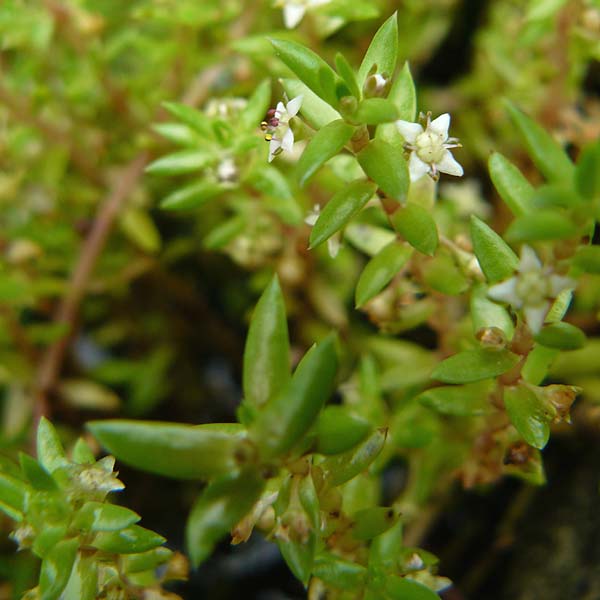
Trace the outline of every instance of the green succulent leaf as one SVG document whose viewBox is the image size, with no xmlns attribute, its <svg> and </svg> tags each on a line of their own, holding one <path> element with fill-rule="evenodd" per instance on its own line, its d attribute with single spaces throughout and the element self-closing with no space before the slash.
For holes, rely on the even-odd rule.
<svg viewBox="0 0 600 600">
<path fill-rule="evenodd" d="M 470 301 L 471 317 L 473 325 L 473 332 L 476 333 L 482 329 L 486 329 L 494 327 L 502 330 L 508 340 L 512 339 L 514 332 L 514 325 L 513 320 L 505 307 L 491 300 L 487 296 L 487 287 L 483 284 L 478 284 L 472 287 Z"/>
<path fill-rule="evenodd" d="M 159 545 L 159 547 L 140 553 L 123 555 L 120 559 L 124 573 L 136 573 L 154 569 L 160 565 L 166 563 L 173 555 L 172 551 L 165 547 Z"/>
<path fill-rule="evenodd" d="M 292 98 L 302 95 L 303 97 L 300 113 L 311 126 L 318 130 L 333 121 L 341 119 L 341 115 L 326 102 L 317 96 L 313 91 L 300 81 L 293 79 L 282 79 L 281 83 L 288 96 Z"/>
<path fill-rule="evenodd" d="M 510 117 L 517 129 L 533 161 L 548 181 L 562 183 L 573 182 L 574 166 L 565 152 L 547 131 L 511 103 L 507 103 L 507 109 Z"/>
<path fill-rule="evenodd" d="M 115 531 L 98 532 L 95 537 L 91 545 L 96 548 L 105 552 L 120 554 L 135 554 L 148 551 L 161 545 L 166 541 L 163 537 L 152 531 L 136 525 L 129 526 L 129 527 Z"/>
<path fill-rule="evenodd" d="M 313 569 L 313 575 L 334 588 L 346 590 L 354 590 L 359 589 L 364 585 L 367 574 L 367 569 L 362 565 L 346 560 L 327 552 L 322 552 L 316 557 Z"/>
<path fill-rule="evenodd" d="M 164 102 L 163 105 L 170 113 L 204 137 L 213 138 L 210 119 L 203 113 L 188 105 L 175 102 Z"/>
<path fill-rule="evenodd" d="M 79 543 L 77 539 L 69 539 L 58 542 L 42 562 L 39 580 L 39 594 L 40 600 L 58 600 L 66 586 L 71 575 L 77 554 Z"/>
<path fill-rule="evenodd" d="M 208 201 L 222 193 L 226 189 L 222 185 L 212 181 L 201 181 L 179 189 L 165 197 L 160 203 L 160 207 L 165 210 L 189 210 L 200 207 Z"/>
<path fill-rule="evenodd" d="M 124 507 L 113 504 L 91 501 L 84 504 L 75 517 L 74 521 L 76 527 L 84 528 L 94 532 L 107 531 L 117 531 L 128 527 L 138 522 L 141 518 L 138 514 L 131 510 Z"/>
<path fill-rule="evenodd" d="M 383 290 L 409 260 L 413 252 L 411 248 L 403 243 L 395 240 L 386 246 L 374 257 L 368 263 L 362 273 L 357 284 L 355 298 L 356 307 L 359 308 Z"/>
<path fill-rule="evenodd" d="M 341 454 L 326 458 L 320 465 L 325 474 L 325 478 L 331 486 L 337 486 L 351 480 L 360 473 L 368 468 L 381 452 L 384 446 L 387 435 L 387 429 L 377 429 L 373 433 L 357 446 Z"/>
<path fill-rule="evenodd" d="M 365 173 L 391 198 L 400 202 L 404 201 L 408 192 L 409 184 L 408 168 L 401 149 L 380 139 L 375 139 L 368 144 L 357 156 L 359 162 Z"/>
<path fill-rule="evenodd" d="M 417 105 L 416 90 L 408 62 L 406 62 L 397 77 L 395 78 L 387 98 L 396 106 L 398 113 L 398 119 L 413 122 L 416 120 L 417 110 Z M 395 123 L 385 123 L 378 126 L 376 132 L 376 137 L 398 147 L 400 147 L 404 141 Z"/>
<path fill-rule="evenodd" d="M 439 600 L 439 596 L 429 588 L 422 584 L 407 577 L 392 576 L 386 579 L 385 588 L 387 596 L 390 600 Z"/>
<path fill-rule="evenodd" d="M 528 242 L 567 239 L 577 236 L 578 231 L 576 226 L 567 216 L 557 211 L 547 209 L 525 214 L 516 218 L 511 224 L 507 230 L 505 235 L 506 239 L 512 242 Z"/>
<path fill-rule="evenodd" d="M 580 195 L 587 201 L 596 201 L 600 199 L 600 139 L 593 144 L 587 146 L 581 154 L 576 169 L 576 185 Z"/>
<path fill-rule="evenodd" d="M 305 541 L 289 540 L 277 540 L 278 547 L 286 563 L 296 578 L 301 581 L 304 586 L 307 586 L 312 572 L 316 548 L 316 535 L 311 531 Z"/>
<path fill-rule="evenodd" d="M 19 456 L 22 471 L 29 482 L 34 489 L 42 491 L 55 491 L 58 487 L 56 482 L 47 470 L 34 459 L 26 454 L 22 453 Z"/>
<path fill-rule="evenodd" d="M 582 246 L 578 248 L 573 261 L 573 265 L 587 273 L 600 274 L 600 246 Z"/>
<path fill-rule="evenodd" d="M 355 131 L 354 127 L 350 126 L 342 120 L 337 120 L 328 124 L 318 131 L 305 149 L 298 162 L 298 175 L 301 186 L 305 184 L 325 162 L 340 152 L 350 139 Z"/>
<path fill-rule="evenodd" d="M 399 208 L 391 217 L 392 223 L 394 227 L 408 242 L 412 246 L 420 252 L 433 257 L 439 242 L 437 226 L 435 221 L 428 210 L 416 203 L 410 202 Z"/>
<path fill-rule="evenodd" d="M 522 370 L 522 375 L 525 381 L 533 385 L 539 385 L 547 376 L 554 361 L 559 354 L 558 350 L 539 345 L 536 345 L 528 355 Z"/>
<path fill-rule="evenodd" d="M 513 368 L 520 360 L 519 356 L 503 349 L 480 348 L 461 352 L 450 357 L 438 364 L 431 374 L 432 379 L 448 383 L 458 384 L 475 382 L 498 376 Z"/>
<path fill-rule="evenodd" d="M 360 510 L 352 515 L 352 536 L 356 539 L 364 541 L 369 540 L 380 535 L 393 527 L 398 520 L 399 515 L 390 507 L 370 507 Z"/>
<path fill-rule="evenodd" d="M 337 71 L 349 89 L 353 96 L 355 96 L 359 100 L 362 94 L 358 84 L 356 75 L 344 55 L 338 52 L 335 57 L 335 63 Z"/>
<path fill-rule="evenodd" d="M 296 75 L 300 80 L 318 96 L 333 107 L 337 105 L 336 85 L 339 79 L 331 67 L 311 50 L 293 41 L 275 39 L 271 41 L 277 55 Z"/>
<path fill-rule="evenodd" d="M 277 394 L 285 387 L 290 379 L 290 354 L 287 323 L 284 300 L 276 275 L 264 291 L 257 305 L 250 323 L 244 354 L 243 383 L 244 401 L 254 407 L 260 407 Z"/>
<path fill-rule="evenodd" d="M 88 427 L 93 434 L 109 452 L 127 464 L 160 475 L 181 479 L 204 479 L 228 472 L 238 467 L 234 456 L 240 445 L 239 437 L 219 431 L 188 425 L 153 421 L 105 420 L 89 422 Z"/>
<path fill-rule="evenodd" d="M 352 413 L 346 406 L 328 406 L 322 412 L 317 423 L 316 451 L 322 454 L 329 455 L 342 453 L 352 448 L 362 441 L 367 436 L 371 429 L 370 423 L 364 419 Z"/>
<path fill-rule="evenodd" d="M 475 216 L 471 216 L 471 235 L 474 251 L 483 272 L 490 283 L 502 281 L 512 276 L 517 269 L 519 264 L 519 260 L 517 256 L 501 237 L 487 225 Z"/>
<path fill-rule="evenodd" d="M 333 389 L 338 363 L 336 348 L 336 337 L 332 334 L 311 348 L 301 360 L 288 385 L 276 396 L 271 399 L 257 415 L 250 432 L 264 458 L 272 458 L 288 452 L 301 438 L 312 425 Z"/>
<path fill-rule="evenodd" d="M 252 130 L 257 128 L 267 111 L 269 107 L 271 99 L 271 84 L 270 79 L 264 79 L 258 86 L 248 101 L 247 105 L 242 111 L 238 118 L 241 129 Z"/>
<path fill-rule="evenodd" d="M 212 552 L 216 543 L 228 533 L 245 515 L 259 498 L 264 486 L 264 481 L 255 470 L 244 470 L 240 472 L 228 474 L 212 482 L 204 489 L 192 508 L 186 526 L 186 542 L 192 564 L 196 567 L 204 561 Z"/>
<path fill-rule="evenodd" d="M 146 172 L 159 175 L 175 175 L 193 172 L 199 172 L 204 168 L 217 159 L 213 153 L 207 150 L 193 149 L 181 151 L 164 156 L 154 161 L 146 167 Z"/>
<path fill-rule="evenodd" d="M 511 163 L 508 159 L 498 152 L 494 152 L 490 157 L 488 163 L 489 172 L 493 183 L 501 197 L 514 215 L 519 216 L 533 211 L 532 199 L 534 194 L 534 188 L 515 165 Z"/>
<path fill-rule="evenodd" d="M 537 395 L 529 388 L 523 385 L 504 389 L 504 404 L 512 423 L 523 438 L 528 444 L 541 450 L 546 445 L 549 438 L 550 430 L 549 426 L 552 416 Z"/>
<path fill-rule="evenodd" d="M 368 98 L 359 103 L 356 113 L 353 116 L 353 120 L 359 123 L 374 125 L 396 121 L 400 116 L 395 104 L 391 100 L 383 98 Z"/>
<path fill-rule="evenodd" d="M 490 386 L 486 383 L 483 385 L 479 383 L 456 386 L 445 386 L 433 388 L 422 393 L 416 399 L 425 406 L 443 414 L 462 417 L 477 416 L 483 415 L 490 412 L 489 396 Z"/>
<path fill-rule="evenodd" d="M 321 212 L 311 232 L 310 239 L 310 247 L 314 248 L 328 239 L 347 224 L 366 204 L 372 198 L 376 191 L 376 185 L 363 180 L 355 180 L 346 186 L 332 197 Z"/>
<path fill-rule="evenodd" d="M 358 72 L 358 82 L 359 86 L 363 86 L 366 78 L 374 68 L 376 73 L 385 74 L 389 77 L 393 77 L 396 65 L 398 50 L 398 31 L 397 14 L 393 13 L 384 23 L 376 33 L 364 57 Z"/>
<path fill-rule="evenodd" d="M 25 502 L 27 494 L 30 488 L 24 481 L 6 473 L 0 472 L 0 502 L 22 513 L 25 508 Z"/>
<path fill-rule="evenodd" d="M 50 473 L 67 464 L 65 452 L 59 437 L 54 427 L 46 417 L 41 417 L 38 427 L 36 442 L 38 459 L 41 465 Z"/>
<path fill-rule="evenodd" d="M 575 326 L 565 322 L 557 322 L 544 326 L 542 330 L 536 335 L 535 340 L 540 344 L 547 347 L 562 350 L 576 350 L 581 348 L 586 344 L 587 338 L 582 330 Z"/>
</svg>

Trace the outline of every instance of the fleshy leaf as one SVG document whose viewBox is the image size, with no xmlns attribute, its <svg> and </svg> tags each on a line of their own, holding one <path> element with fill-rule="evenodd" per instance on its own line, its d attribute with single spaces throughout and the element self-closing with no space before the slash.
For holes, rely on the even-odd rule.
<svg viewBox="0 0 600 600">
<path fill-rule="evenodd" d="M 450 357 L 438 364 L 431 374 L 431 378 L 447 383 L 469 383 L 495 377 L 504 373 L 514 367 L 521 358 L 507 350 L 502 350 L 482 348 L 460 352 Z"/>
<path fill-rule="evenodd" d="M 437 226 L 435 221 L 427 209 L 416 203 L 410 202 L 394 212 L 391 218 L 394 227 L 408 242 L 412 246 L 420 252 L 433 257 L 439 242 Z"/>
<path fill-rule="evenodd" d="M 405 200 L 409 186 L 409 179 L 408 168 L 401 149 L 382 140 L 376 139 L 368 144 L 357 156 L 360 164 L 367 175 L 391 198 L 401 202 Z"/>
<path fill-rule="evenodd" d="M 541 449 L 545 446 L 549 438 L 550 431 L 549 424 L 553 418 L 541 401 L 532 390 L 524 386 L 508 387 L 504 389 L 504 404 L 512 423 L 523 438 L 528 444 L 536 448 Z"/>
<path fill-rule="evenodd" d="M 517 269 L 519 264 L 519 260 L 517 256 L 501 237 L 487 225 L 475 216 L 471 216 L 471 235 L 474 251 L 483 272 L 489 282 L 495 282 L 504 280 L 512 276 Z"/>
</svg>

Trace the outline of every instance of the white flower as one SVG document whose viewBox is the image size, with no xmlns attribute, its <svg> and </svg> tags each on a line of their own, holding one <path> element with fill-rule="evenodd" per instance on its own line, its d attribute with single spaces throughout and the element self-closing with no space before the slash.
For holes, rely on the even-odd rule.
<svg viewBox="0 0 600 600">
<path fill-rule="evenodd" d="M 224 183 L 230 183 L 235 182 L 238 172 L 235 162 L 231 157 L 224 157 L 220 162 L 217 167 L 216 171 L 219 182 Z"/>
<path fill-rule="evenodd" d="M 400 120 L 396 120 L 396 126 L 405 140 L 405 148 L 411 151 L 409 162 L 410 181 L 416 181 L 427 173 L 436 181 L 439 177 L 439 172 L 457 176 L 463 176 L 463 168 L 454 158 L 450 150 L 452 148 L 461 147 L 457 138 L 448 138 L 448 131 L 450 123 L 450 115 L 446 113 L 431 121 L 431 113 L 427 113 L 425 130 L 421 124 Z M 425 117 L 421 113 L 421 118 Z"/>
<path fill-rule="evenodd" d="M 301 95 L 289 101 L 285 106 L 282 102 L 279 102 L 276 108 L 270 110 L 267 114 L 268 120 L 262 123 L 262 127 L 265 132 L 265 140 L 269 142 L 269 163 L 277 155 L 283 151 L 292 152 L 294 141 L 294 134 L 288 122 L 297 115 L 302 103 L 303 96 Z"/>
<path fill-rule="evenodd" d="M 551 267 L 544 267 L 531 247 L 524 245 L 521 252 L 520 262 L 516 274 L 508 280 L 493 286 L 488 290 L 488 296 L 494 300 L 508 303 L 516 309 L 522 309 L 525 319 L 531 330 L 535 333 L 539 332 L 553 300 L 564 290 L 574 288 L 576 283 L 570 278 L 554 274 Z"/>
<path fill-rule="evenodd" d="M 283 17 L 286 28 L 291 29 L 297 26 L 303 18 L 307 10 L 311 10 L 311 9 L 330 2 L 330 0 L 277 0 L 275 6 L 283 8 Z"/>
<path fill-rule="evenodd" d="M 335 258 L 339 252 L 341 245 L 340 234 L 341 233 L 337 232 L 327 240 L 328 252 L 331 258 Z M 311 212 L 305 217 L 304 222 L 312 227 L 316 224 L 320 214 L 320 204 L 315 204 Z"/>
</svg>

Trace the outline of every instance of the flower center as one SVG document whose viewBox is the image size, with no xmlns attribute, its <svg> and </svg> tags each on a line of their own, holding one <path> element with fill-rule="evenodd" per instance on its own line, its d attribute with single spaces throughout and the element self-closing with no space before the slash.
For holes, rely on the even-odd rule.
<svg viewBox="0 0 600 600">
<path fill-rule="evenodd" d="M 427 130 L 418 135 L 415 141 L 416 152 L 418 157 L 425 163 L 432 164 L 441 162 L 446 152 L 444 137 L 431 131 Z"/>
<path fill-rule="evenodd" d="M 538 306 L 544 303 L 546 299 L 550 294 L 550 285 L 548 280 L 541 272 L 536 270 L 520 274 L 517 279 L 515 291 L 518 298 L 522 301 L 524 305 L 533 306 Z"/>
</svg>

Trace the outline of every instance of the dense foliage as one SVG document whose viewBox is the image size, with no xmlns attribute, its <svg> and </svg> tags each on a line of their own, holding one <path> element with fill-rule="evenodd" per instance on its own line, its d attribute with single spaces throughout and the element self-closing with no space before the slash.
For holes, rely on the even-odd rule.
<svg viewBox="0 0 600 600">
<path fill-rule="evenodd" d="M 104 449 L 124 465 L 152 473 L 155 492 L 177 517 L 176 539 L 185 528 L 185 552 L 196 569 L 228 535 L 236 545 L 257 534 L 276 544 L 287 565 L 311 598 L 432 600 L 452 585 L 434 555 L 418 546 L 457 481 L 467 488 L 491 486 L 507 475 L 537 486 L 545 483 L 542 451 L 554 431 L 578 435 L 577 422 L 595 424 L 600 391 L 597 326 L 600 297 L 600 251 L 593 241 L 600 212 L 600 105 L 594 93 L 600 58 L 600 8 L 594 0 L 507 0 L 473 3 L 450 0 L 289 0 L 245 2 L 238 0 L 41 1 L 9 0 L 0 4 L 1 223 L 0 246 L 0 389 L 2 397 L 0 499 L 6 541 L 0 563 L 8 598 L 169 598 L 162 583 L 186 577 L 186 558 L 164 547 L 165 537 L 138 526 L 139 514 L 106 498 L 123 488 Z M 150 499 L 136 500 L 142 517 Z"/>
</svg>

